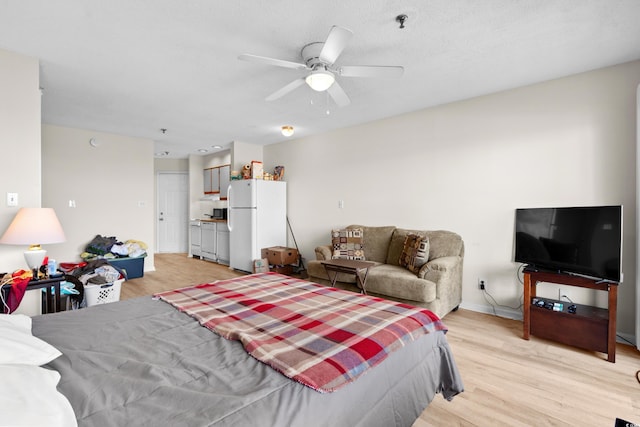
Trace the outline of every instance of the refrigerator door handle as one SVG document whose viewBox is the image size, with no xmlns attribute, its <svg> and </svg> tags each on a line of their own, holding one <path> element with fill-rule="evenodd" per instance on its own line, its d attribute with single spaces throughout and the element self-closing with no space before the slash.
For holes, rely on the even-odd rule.
<svg viewBox="0 0 640 427">
<path fill-rule="evenodd" d="M 227 195 L 229 210 L 228 208 L 229 213 L 227 221 L 227 225 L 230 232 L 231 231 L 233 227 L 232 220 L 233 216 L 233 212 L 232 191 L 232 187 L 233 186 L 229 185 L 227 191 Z"/>
</svg>

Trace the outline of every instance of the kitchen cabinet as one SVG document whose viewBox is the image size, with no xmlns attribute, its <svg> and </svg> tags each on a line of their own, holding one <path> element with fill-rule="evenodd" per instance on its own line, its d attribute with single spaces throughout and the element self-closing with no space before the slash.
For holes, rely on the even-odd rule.
<svg viewBox="0 0 640 427">
<path fill-rule="evenodd" d="M 219 194 L 221 199 L 226 199 L 230 176 L 230 165 L 229 164 L 203 169 L 203 174 L 204 194 Z"/>
<path fill-rule="evenodd" d="M 202 258 L 210 260 L 215 261 L 217 260 L 216 249 L 216 222 L 202 222 L 201 229 L 201 248 Z"/>
<path fill-rule="evenodd" d="M 230 180 L 230 165 L 224 165 L 219 168 L 219 172 L 220 198 L 223 200 L 227 199 L 228 188 Z"/>
<path fill-rule="evenodd" d="M 218 167 L 212 168 L 211 184 L 212 192 L 215 193 L 220 193 L 220 167 Z"/>
<path fill-rule="evenodd" d="M 212 168 L 211 168 L 204 169 L 203 174 L 204 194 L 209 194 L 213 192 L 212 189 Z"/>
</svg>

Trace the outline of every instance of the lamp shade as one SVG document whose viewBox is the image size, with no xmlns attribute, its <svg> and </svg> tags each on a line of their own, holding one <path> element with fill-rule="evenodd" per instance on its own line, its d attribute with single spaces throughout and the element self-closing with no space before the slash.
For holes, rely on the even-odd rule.
<svg viewBox="0 0 640 427">
<path fill-rule="evenodd" d="M 306 83 L 314 90 L 319 92 L 327 90 L 335 82 L 335 78 L 334 74 L 327 70 L 323 69 L 319 69 L 311 72 L 305 79 Z"/>
<path fill-rule="evenodd" d="M 0 244 L 27 245 L 31 245 L 55 243 L 60 243 L 66 240 L 64 232 L 55 212 L 52 208 L 21 208 L 18 212 L 0 240 Z"/>
<path fill-rule="evenodd" d="M 24 252 L 25 261 L 29 267 L 33 272 L 33 277 L 37 279 L 37 270 L 42 264 L 47 252 L 39 244 L 64 242 L 66 239 L 60 223 L 53 208 L 21 208 L 18 212 L 0 240 L 0 244 L 26 245 L 30 246 L 28 250 Z"/>
</svg>

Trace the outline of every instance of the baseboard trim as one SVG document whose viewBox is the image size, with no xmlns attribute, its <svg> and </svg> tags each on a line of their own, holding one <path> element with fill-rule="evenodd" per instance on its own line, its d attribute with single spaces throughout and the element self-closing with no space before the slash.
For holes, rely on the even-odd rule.
<svg viewBox="0 0 640 427">
<path fill-rule="evenodd" d="M 478 312 L 484 313 L 521 321 L 523 320 L 523 316 L 521 311 L 512 309 L 507 309 L 503 307 L 494 307 L 489 305 L 485 305 L 469 303 L 463 303 L 459 304 L 461 308 L 473 311 Z"/>
</svg>

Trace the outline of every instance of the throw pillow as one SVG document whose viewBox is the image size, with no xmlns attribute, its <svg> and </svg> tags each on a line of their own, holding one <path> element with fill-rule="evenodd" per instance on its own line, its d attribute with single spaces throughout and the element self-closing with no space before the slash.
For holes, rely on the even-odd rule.
<svg viewBox="0 0 640 427">
<path fill-rule="evenodd" d="M 406 268 L 414 273 L 418 273 L 421 267 L 428 261 L 429 241 L 427 237 L 423 237 L 415 234 L 408 234 L 405 239 L 403 249 L 399 261 L 399 265 Z"/>
<path fill-rule="evenodd" d="M 41 366 L 50 362 L 62 354 L 60 351 L 46 342 L 32 335 L 31 328 L 31 318 L 22 314 L 0 314 L 0 340 L 2 348 L 0 352 L 0 365 L 12 364 L 33 365 Z"/>
<path fill-rule="evenodd" d="M 353 229 L 344 229 L 332 230 L 332 246 L 333 250 L 332 259 L 339 259 L 365 260 L 363 241 L 363 229 L 359 228 L 355 228 Z"/>
</svg>

